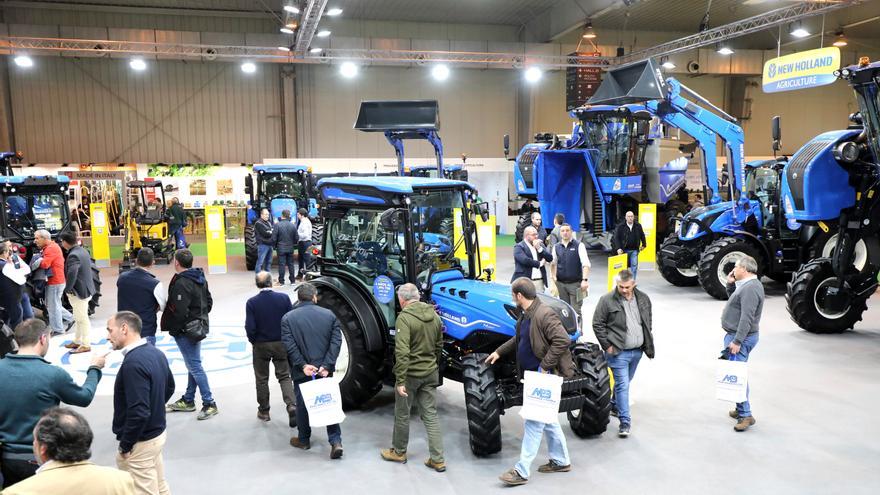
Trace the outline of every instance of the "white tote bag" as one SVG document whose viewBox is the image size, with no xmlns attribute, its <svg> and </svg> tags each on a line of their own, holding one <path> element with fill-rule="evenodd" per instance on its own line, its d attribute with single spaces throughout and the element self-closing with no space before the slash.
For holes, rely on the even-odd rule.
<svg viewBox="0 0 880 495">
<path fill-rule="evenodd" d="M 748 371 L 747 362 L 743 361 L 734 361 L 726 359 L 720 359 L 718 363 L 716 375 L 716 398 L 719 400 L 737 403 L 746 401 L 747 396 L 748 376 Z"/>
<path fill-rule="evenodd" d="M 527 370 L 524 375 L 523 404 L 519 414 L 525 419 L 552 424 L 558 424 L 558 416 L 562 389 L 563 377 L 553 374 L 545 374 Z"/>
<path fill-rule="evenodd" d="M 342 407 L 342 400 L 338 381 L 332 377 L 320 379 L 315 379 L 299 385 L 302 397 L 308 413 L 310 427 L 325 426 L 342 423 L 345 417 Z"/>
</svg>

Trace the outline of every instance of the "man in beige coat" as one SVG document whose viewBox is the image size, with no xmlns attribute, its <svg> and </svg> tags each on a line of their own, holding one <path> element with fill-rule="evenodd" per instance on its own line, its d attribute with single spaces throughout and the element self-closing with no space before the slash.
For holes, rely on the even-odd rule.
<svg viewBox="0 0 880 495">
<path fill-rule="evenodd" d="M 134 495 L 134 483 L 129 473 L 112 468 L 99 466 L 88 461 L 91 455 L 90 449 L 93 438 L 93 434 L 85 418 L 72 409 L 61 407 L 53 407 L 45 412 L 34 429 L 34 455 L 41 465 L 35 475 L 4 490 L 3 495 L 33 495 L 42 494 L 65 495 Z"/>
</svg>

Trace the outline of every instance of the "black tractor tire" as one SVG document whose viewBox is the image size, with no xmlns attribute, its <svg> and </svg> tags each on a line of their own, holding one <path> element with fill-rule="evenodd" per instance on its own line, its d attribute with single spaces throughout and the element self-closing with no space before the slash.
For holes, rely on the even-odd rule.
<svg viewBox="0 0 880 495">
<path fill-rule="evenodd" d="M 440 228 L 440 234 L 448 238 L 451 243 L 454 243 L 454 218 L 445 218 L 441 221 Z"/>
<path fill-rule="evenodd" d="M 335 292 L 318 287 L 318 305 L 333 311 L 341 325 L 344 342 L 348 347 L 349 360 L 346 371 L 339 384 L 343 402 L 343 407 L 347 409 L 357 409 L 374 397 L 382 389 L 382 379 L 384 375 L 384 361 L 382 352 L 374 353 L 366 350 L 365 332 L 361 326 L 353 308 L 340 296 Z"/>
<path fill-rule="evenodd" d="M 258 255 L 257 252 L 257 243 L 255 235 L 254 224 L 247 224 L 244 230 L 245 258 L 246 264 L 246 270 L 251 271 L 255 270 Z"/>
<path fill-rule="evenodd" d="M 323 246 L 324 230 L 324 226 L 323 219 L 319 217 L 312 220 L 312 246 L 319 248 Z M 310 253 L 308 266 L 306 267 L 307 271 L 317 271 L 317 256 Z"/>
<path fill-rule="evenodd" d="M 515 240 L 517 243 L 523 240 L 524 229 L 531 224 L 531 218 L 532 212 L 521 214 L 518 220 L 515 231 Z"/>
<path fill-rule="evenodd" d="M 499 399 L 493 370 L 490 365 L 485 364 L 486 354 L 476 353 L 464 356 L 462 360 L 463 372 L 462 377 L 467 415 L 470 446 L 473 454 L 479 457 L 487 456 L 500 452 L 502 445 L 500 417 L 502 412 L 502 407 Z"/>
<path fill-rule="evenodd" d="M 862 320 L 863 314 L 867 309 L 866 298 L 860 298 L 853 300 L 847 310 L 836 317 L 831 317 L 821 312 L 817 306 L 816 299 L 817 290 L 830 279 L 836 278 L 833 271 L 830 258 L 818 258 L 805 264 L 792 276 L 792 280 L 788 283 L 786 295 L 786 307 L 792 320 L 801 328 L 811 333 L 820 334 L 835 334 L 853 328 L 856 323 Z"/>
<path fill-rule="evenodd" d="M 577 344 L 572 351 L 572 356 L 578 373 L 589 378 L 588 387 L 580 390 L 585 396 L 585 400 L 581 409 L 567 412 L 569 424 L 572 430 L 577 436 L 582 438 L 596 436 L 605 432 L 609 423 L 611 407 L 611 391 L 608 365 L 603 352 L 597 344 L 593 343 Z"/>
<path fill-rule="evenodd" d="M 91 261 L 91 270 L 94 286 L 96 291 L 89 301 L 88 309 L 88 313 L 90 316 L 94 314 L 97 308 L 100 304 L 102 282 L 100 276 L 100 271 L 96 265 L 94 258 Z"/>
<path fill-rule="evenodd" d="M 763 258 L 757 248 L 749 243 L 745 239 L 737 237 L 722 237 L 712 242 L 703 252 L 698 265 L 698 277 L 700 286 L 711 296 L 720 300 L 727 300 L 728 296 L 725 283 L 721 281 L 718 275 L 719 265 L 726 255 L 737 252 L 750 256 L 756 260 L 759 270 L 759 279 L 763 266 Z M 729 273 L 733 268 L 733 263 L 725 262 L 724 273 Z"/>
<path fill-rule="evenodd" d="M 657 254 L 657 263 L 661 276 L 672 285 L 680 287 L 695 286 L 699 284 L 698 275 L 687 275 L 681 272 L 675 265 L 673 260 L 669 260 L 663 255 L 662 250 L 667 247 L 673 245 L 686 245 L 674 234 L 666 238 L 661 245 Z"/>
</svg>

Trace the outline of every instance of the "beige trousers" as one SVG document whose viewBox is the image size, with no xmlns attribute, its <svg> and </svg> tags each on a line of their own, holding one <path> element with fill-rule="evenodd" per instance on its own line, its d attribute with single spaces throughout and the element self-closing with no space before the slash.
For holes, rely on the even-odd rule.
<svg viewBox="0 0 880 495">
<path fill-rule="evenodd" d="M 90 335 L 90 321 L 88 313 L 89 302 L 91 298 L 81 299 L 73 294 L 68 294 L 68 299 L 72 308 L 72 313 L 74 317 L 76 330 L 75 334 L 74 343 L 82 345 L 90 346 L 89 333 Z"/>
<path fill-rule="evenodd" d="M 123 458 L 121 454 L 117 454 L 117 465 L 119 469 L 130 473 L 134 481 L 136 495 L 166 495 L 170 494 L 165 478 L 162 450 L 166 440 L 166 431 L 155 438 L 135 444 L 128 458 Z"/>
<path fill-rule="evenodd" d="M 532 282 L 535 287 L 536 291 L 538 294 L 542 294 L 544 292 L 545 288 L 543 281 L 544 280 L 532 280 Z"/>
</svg>

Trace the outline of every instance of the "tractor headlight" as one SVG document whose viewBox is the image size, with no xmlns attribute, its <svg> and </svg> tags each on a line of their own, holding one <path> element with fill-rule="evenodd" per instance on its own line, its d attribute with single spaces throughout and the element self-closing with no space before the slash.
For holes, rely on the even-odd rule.
<svg viewBox="0 0 880 495">
<path fill-rule="evenodd" d="M 693 222 L 689 226 L 685 237 L 690 238 L 696 236 L 699 231 L 700 227 L 698 223 Z"/>
<path fill-rule="evenodd" d="M 833 151 L 834 158 L 839 161 L 845 163 L 854 163 L 858 159 L 860 152 L 859 145 L 852 141 L 839 144 Z"/>
</svg>

